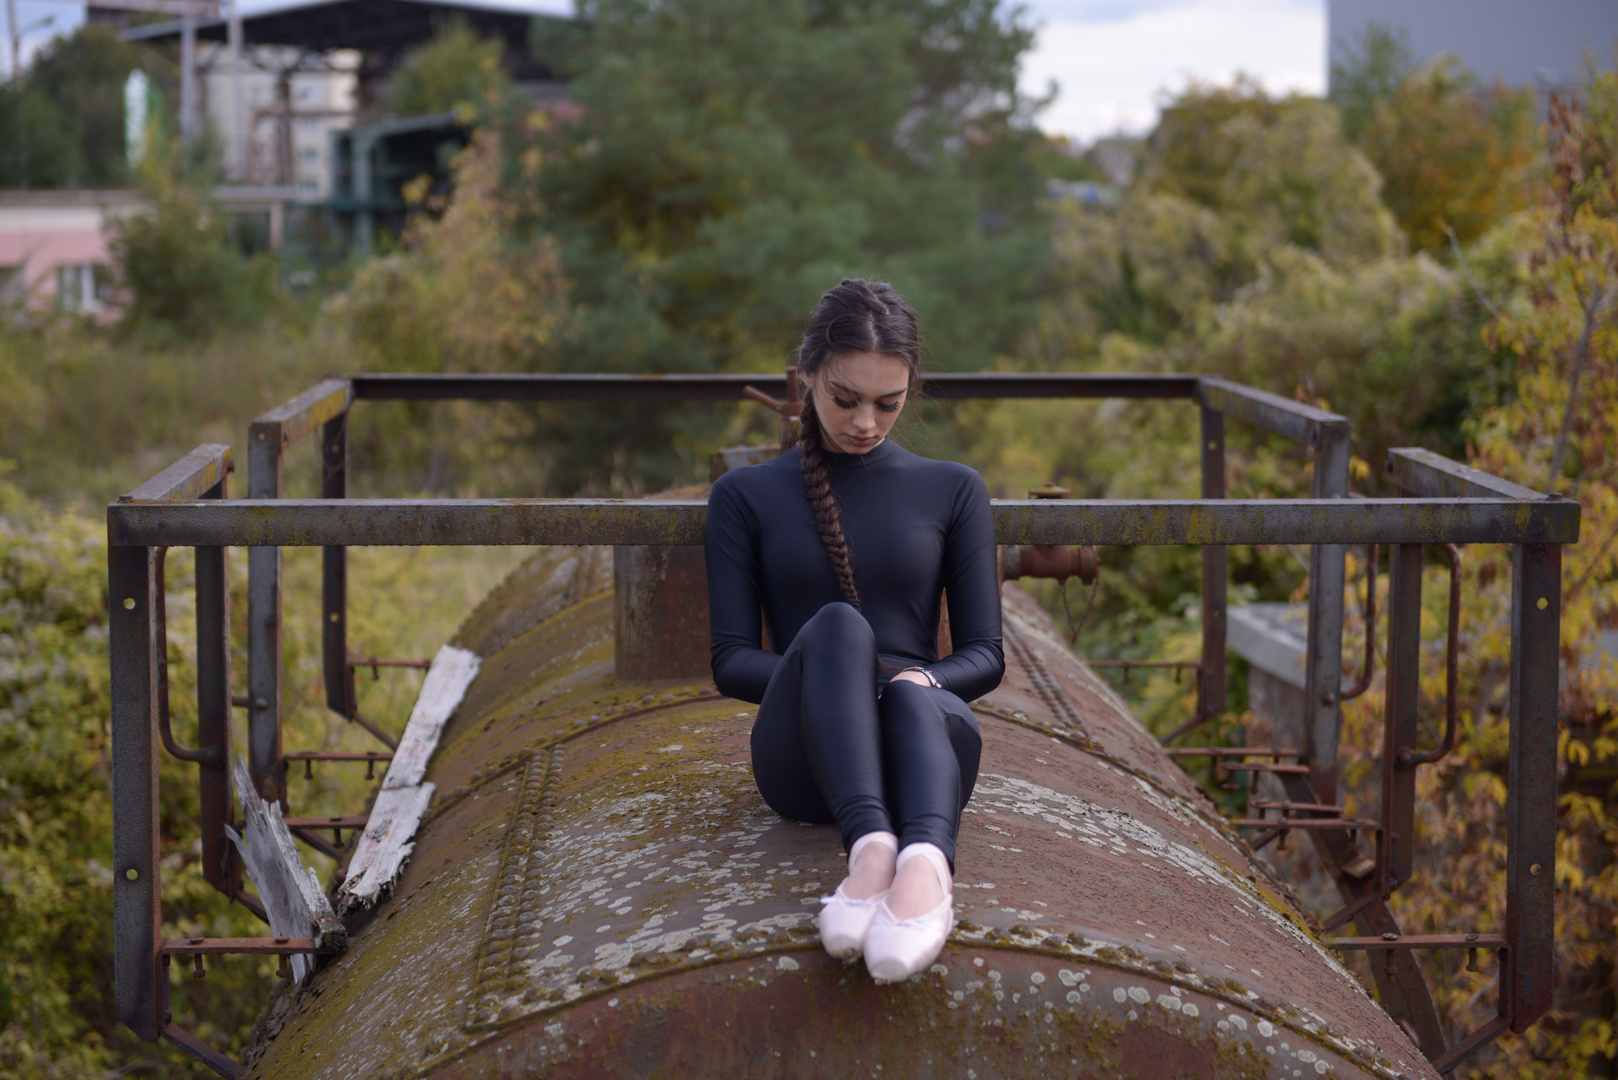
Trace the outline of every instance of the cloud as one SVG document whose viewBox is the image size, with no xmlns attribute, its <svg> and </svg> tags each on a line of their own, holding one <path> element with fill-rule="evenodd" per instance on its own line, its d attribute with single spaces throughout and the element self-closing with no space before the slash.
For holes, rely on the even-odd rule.
<svg viewBox="0 0 1618 1080">
<path fill-rule="evenodd" d="M 1025 58 L 1021 82 L 1025 93 L 1042 95 L 1051 81 L 1058 83 L 1059 97 L 1039 118 L 1042 129 L 1086 141 L 1121 130 L 1139 134 L 1153 126 L 1163 93 L 1183 89 L 1192 79 L 1226 83 L 1241 71 L 1255 78 L 1273 92 L 1324 93 L 1326 77 L 1326 17 L 1323 0 L 1050 0 L 1030 6 L 1030 14 L 1043 21 L 1034 50 Z"/>
<path fill-rule="evenodd" d="M 1197 0 L 1033 0 L 1027 4 L 1030 13 L 1043 20 L 1053 22 L 1102 23 L 1127 21 L 1149 13 L 1193 6 Z"/>
</svg>

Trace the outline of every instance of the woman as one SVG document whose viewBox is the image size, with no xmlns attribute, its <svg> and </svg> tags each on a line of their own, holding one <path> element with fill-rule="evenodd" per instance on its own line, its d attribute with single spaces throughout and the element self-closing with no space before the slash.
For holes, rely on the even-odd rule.
<svg viewBox="0 0 1618 1080">
<path fill-rule="evenodd" d="M 953 861 L 960 814 L 975 784 L 982 738 L 966 701 L 991 692 L 1003 675 L 995 538 L 987 493 L 980 476 L 964 465 L 920 459 L 887 438 L 919 376 L 919 341 L 914 313 L 890 285 L 846 279 L 822 298 L 808 324 L 799 352 L 798 375 L 806 389 L 797 448 L 765 464 L 729 471 L 714 484 L 708 506 L 706 549 L 714 679 L 722 694 L 761 704 L 750 740 L 755 780 L 767 804 L 788 819 L 839 824 L 848 860 L 848 876 L 824 902 L 818 925 L 828 953 L 850 961 L 862 952 L 877 982 L 896 982 L 932 964 L 953 925 Z M 941 661 L 935 651 L 941 592 L 947 593 L 953 652 Z M 779 652 L 761 650 L 761 610 L 769 641 Z"/>
</svg>

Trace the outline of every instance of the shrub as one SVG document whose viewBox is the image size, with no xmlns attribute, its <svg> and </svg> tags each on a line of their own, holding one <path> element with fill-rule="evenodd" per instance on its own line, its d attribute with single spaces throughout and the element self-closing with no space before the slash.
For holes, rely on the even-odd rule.
<svg viewBox="0 0 1618 1080">
<path fill-rule="evenodd" d="M 176 161 L 178 151 L 172 148 L 151 155 L 150 164 L 143 168 L 148 207 L 109 226 L 109 245 L 115 260 L 118 281 L 128 300 L 125 319 L 130 327 L 195 339 L 223 329 L 254 326 L 275 302 L 275 263 L 269 255 L 244 256 L 231 242 L 226 217 L 194 177 L 182 176 Z"/>
</svg>

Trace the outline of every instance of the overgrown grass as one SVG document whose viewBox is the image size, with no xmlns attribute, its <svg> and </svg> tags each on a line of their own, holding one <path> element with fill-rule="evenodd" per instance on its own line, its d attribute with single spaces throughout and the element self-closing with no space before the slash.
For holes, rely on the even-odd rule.
<svg viewBox="0 0 1618 1080">
<path fill-rule="evenodd" d="M 211 441 L 243 446 L 249 419 L 343 365 L 342 358 L 317 335 L 306 312 L 240 331 L 191 342 L 125 336 L 77 319 L 60 319 L 33 326 L 0 325 L 0 380 L 7 382 L 0 411 L 0 456 L 17 463 L 16 481 L 29 496 L 60 505 L 94 506 L 115 498 L 200 443 Z"/>
<path fill-rule="evenodd" d="M 367 548 L 350 550 L 349 589 L 349 648 L 353 654 L 374 657 L 431 659 L 476 604 L 535 549 L 529 548 Z M 321 660 L 321 553 L 317 548 L 284 549 L 283 712 L 286 749 L 357 750 L 382 749 L 377 740 L 360 726 L 344 722 L 326 709 Z M 365 800 L 371 785 L 364 780 L 364 766 L 340 763 L 316 764 L 313 782 L 296 773 L 288 781 L 294 814 L 352 813 Z M 356 685 L 360 714 L 395 735 L 402 731 L 425 673 L 417 669 L 381 668 L 374 679 L 370 669 L 359 671 Z M 245 674 L 245 593 L 235 606 L 236 670 Z M 245 589 L 245 559 L 237 559 L 240 588 Z M 325 860 L 316 867 L 325 875 L 333 866 Z"/>
<path fill-rule="evenodd" d="M 88 1077 L 153 1068 L 198 1077 L 213 1075 L 169 1047 L 140 1044 L 115 1022 L 111 1002 L 112 811 L 109 797 L 108 672 L 104 529 L 96 513 L 50 510 L 0 481 L 0 1074 L 9 1078 Z M 527 555 L 527 549 L 390 548 L 355 550 L 350 564 L 350 624 L 354 649 L 369 655 L 428 658 L 446 641 L 476 602 Z M 254 936 L 263 929 L 244 908 L 231 906 L 201 879 L 196 768 L 165 757 L 160 761 L 164 936 Z M 288 549 L 285 556 L 285 744 L 288 749 L 371 749 L 376 740 L 323 708 L 319 646 L 319 554 L 312 549 Z M 175 970 L 172 1005 L 176 1023 L 238 1056 L 274 980 L 274 960 L 234 956 L 211 964 L 203 983 Z M 195 632 L 191 552 L 177 548 L 168 559 L 171 705 L 178 740 L 192 744 L 195 732 Z M 378 782 L 350 763 L 317 765 L 314 781 L 291 780 L 293 811 L 316 814 L 360 811 Z M 395 668 L 358 686 L 364 714 L 392 732 L 403 730 L 422 674 Z M 231 559 L 235 690 L 245 679 L 245 559 Z M 304 859 L 329 881 L 332 861 L 306 850 Z M 246 753 L 246 724 L 237 722 L 236 749 Z"/>
</svg>

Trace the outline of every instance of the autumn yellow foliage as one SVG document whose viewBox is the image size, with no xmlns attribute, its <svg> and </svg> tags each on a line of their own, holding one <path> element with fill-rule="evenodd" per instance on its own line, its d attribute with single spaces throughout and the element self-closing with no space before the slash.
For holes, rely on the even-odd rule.
<svg viewBox="0 0 1618 1080">
<path fill-rule="evenodd" d="M 1560 97 L 1551 107 L 1549 181 L 1521 229 L 1528 243 L 1522 290 L 1500 304 L 1485 337 L 1519 357 L 1514 396 L 1473 425 L 1471 463 L 1499 477 L 1577 498 L 1582 506 L 1581 540 L 1564 548 L 1561 653 L 1564 668 L 1559 721 L 1561 792 L 1558 808 L 1556 937 L 1557 987 L 1554 1010 L 1520 1038 L 1508 1037 L 1460 1071 L 1476 1077 L 1582 1077 L 1603 1075 L 1618 1048 L 1611 1017 L 1610 978 L 1618 957 L 1618 803 L 1613 780 L 1618 779 L 1618 666 L 1599 646 L 1618 621 L 1618 350 L 1618 152 L 1618 77 L 1608 73 L 1589 85 L 1584 106 Z M 1454 755 L 1418 775 L 1419 869 L 1393 900 L 1403 928 L 1412 933 L 1498 930 L 1505 911 L 1505 812 L 1509 724 L 1511 548 L 1472 544 L 1465 550 L 1460 675 L 1461 738 Z M 1484 1024 L 1497 1009 L 1498 989 L 1492 964 L 1468 973 L 1461 955 L 1429 954 L 1428 976 L 1452 1039 Z M 1368 695 L 1345 710 L 1344 778 L 1361 810 L 1373 796 L 1381 737 L 1381 702 Z M 1444 707 L 1444 570 L 1429 569 L 1422 683 L 1427 746 L 1437 741 Z"/>
</svg>

